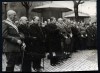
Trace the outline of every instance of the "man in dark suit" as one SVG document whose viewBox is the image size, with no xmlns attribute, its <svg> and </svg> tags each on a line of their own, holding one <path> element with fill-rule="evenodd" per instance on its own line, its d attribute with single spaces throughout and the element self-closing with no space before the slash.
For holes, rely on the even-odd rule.
<svg viewBox="0 0 100 73">
<path fill-rule="evenodd" d="M 45 40 L 44 36 L 43 31 L 41 27 L 40 18 L 38 16 L 34 16 L 33 19 L 33 24 L 29 26 L 31 27 L 29 28 L 30 30 L 30 36 L 34 38 L 32 40 L 31 38 L 32 46 L 32 50 L 31 48 L 32 55 L 31 53 L 32 56 L 32 60 L 33 64 L 32 68 L 33 67 L 35 71 L 39 72 L 43 69 L 40 68 L 42 68 L 41 63 L 41 59 L 45 57 L 45 53 L 44 42 L 44 38 Z"/>
<path fill-rule="evenodd" d="M 72 34 L 73 34 L 72 39 L 72 48 L 73 52 L 75 52 L 80 49 L 81 45 L 80 47 L 80 38 L 81 34 L 79 30 L 79 28 L 77 24 L 78 23 L 74 23 L 71 28 Z"/>
<path fill-rule="evenodd" d="M 59 29 L 57 27 L 56 22 L 56 18 L 55 17 L 51 17 L 50 19 L 50 23 L 45 26 L 46 32 L 46 40 L 48 44 L 48 46 L 50 57 L 50 63 L 53 67 L 54 66 L 57 64 L 58 64 L 59 60 L 59 56 L 62 51 L 61 46 L 61 37 Z"/>
<path fill-rule="evenodd" d="M 19 25 L 18 28 L 21 35 L 22 33 L 24 37 L 23 40 L 25 42 L 26 46 L 24 53 L 23 61 L 22 68 L 22 72 L 31 72 L 31 60 L 32 58 L 30 54 L 32 48 L 31 45 L 31 38 L 29 32 L 29 26 L 27 17 L 23 16 L 22 16 L 19 21 Z"/>
<path fill-rule="evenodd" d="M 14 26 L 14 22 L 16 17 L 16 12 L 12 10 L 9 10 L 7 13 L 7 19 L 3 21 L 2 26 L 2 36 L 4 40 L 3 43 L 3 51 L 6 55 L 7 59 L 7 64 L 6 71 L 9 72 L 13 72 L 14 71 L 14 67 L 18 60 L 20 53 L 20 49 L 21 51 L 20 47 L 22 46 L 23 42 L 22 43 L 21 38 L 19 34 L 18 28 L 17 28 L 15 24 Z"/>
</svg>

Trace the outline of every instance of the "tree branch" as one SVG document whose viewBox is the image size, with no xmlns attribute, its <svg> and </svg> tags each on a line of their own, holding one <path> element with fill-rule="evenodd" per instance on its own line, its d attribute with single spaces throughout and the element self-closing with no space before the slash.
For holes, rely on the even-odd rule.
<svg viewBox="0 0 100 73">
<path fill-rule="evenodd" d="M 78 3 L 79 4 L 80 4 L 81 0 L 79 0 Z"/>
<path fill-rule="evenodd" d="M 32 4 L 30 1 L 30 6 L 31 8 Z"/>
<path fill-rule="evenodd" d="M 81 1 L 80 4 L 83 4 L 84 2 L 85 1 Z"/>
<path fill-rule="evenodd" d="M 75 3 L 77 3 L 76 0 L 71 0 Z"/>
<path fill-rule="evenodd" d="M 25 6 L 24 2 L 21 2 L 21 3 L 25 8 Z"/>
<path fill-rule="evenodd" d="M 83 1 L 79 0 L 78 4 L 83 4 L 85 2 Z"/>
</svg>

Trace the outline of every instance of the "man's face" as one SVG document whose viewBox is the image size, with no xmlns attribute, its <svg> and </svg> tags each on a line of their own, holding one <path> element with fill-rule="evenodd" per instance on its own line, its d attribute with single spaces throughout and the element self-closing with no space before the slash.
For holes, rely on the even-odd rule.
<svg viewBox="0 0 100 73">
<path fill-rule="evenodd" d="M 53 18 L 53 19 L 52 23 L 56 23 L 56 18 Z"/>
<path fill-rule="evenodd" d="M 39 24 L 40 22 L 39 16 L 38 18 L 37 16 L 34 20 L 35 25 L 36 24 Z"/>
<path fill-rule="evenodd" d="M 12 21 L 15 21 L 17 17 L 16 18 L 16 13 L 13 13 L 9 16 Z"/>
<path fill-rule="evenodd" d="M 63 19 L 59 19 L 58 21 L 61 25 L 63 23 Z"/>
<path fill-rule="evenodd" d="M 28 24 L 28 19 L 26 18 L 25 17 L 22 21 L 23 24 Z"/>
</svg>

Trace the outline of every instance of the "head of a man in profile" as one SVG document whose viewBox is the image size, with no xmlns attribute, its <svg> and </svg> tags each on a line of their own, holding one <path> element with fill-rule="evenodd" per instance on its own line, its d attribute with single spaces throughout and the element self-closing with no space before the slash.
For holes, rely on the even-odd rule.
<svg viewBox="0 0 100 73">
<path fill-rule="evenodd" d="M 33 22 L 36 24 L 39 24 L 40 22 L 40 18 L 38 16 L 34 16 L 33 18 Z"/>
<path fill-rule="evenodd" d="M 28 18 L 24 16 L 22 16 L 19 21 L 20 24 L 24 25 L 28 24 Z"/>
<path fill-rule="evenodd" d="M 15 22 L 16 18 L 16 12 L 13 10 L 9 10 L 7 13 L 7 18 L 14 22 Z"/>
</svg>

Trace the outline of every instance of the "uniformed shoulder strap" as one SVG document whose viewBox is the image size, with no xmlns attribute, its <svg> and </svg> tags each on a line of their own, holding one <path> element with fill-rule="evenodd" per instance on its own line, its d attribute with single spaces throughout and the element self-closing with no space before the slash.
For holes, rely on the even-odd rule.
<svg viewBox="0 0 100 73">
<path fill-rule="evenodd" d="M 11 26 L 19 33 L 17 26 L 16 26 L 12 23 L 6 20 L 4 22 L 10 25 Z"/>
</svg>

